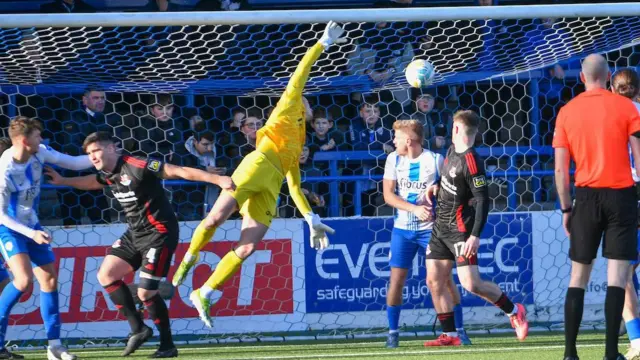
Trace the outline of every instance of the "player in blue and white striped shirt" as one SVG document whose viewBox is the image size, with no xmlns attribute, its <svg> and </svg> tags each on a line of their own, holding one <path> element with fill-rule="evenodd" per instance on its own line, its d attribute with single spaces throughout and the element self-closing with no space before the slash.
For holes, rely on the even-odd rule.
<svg viewBox="0 0 640 360">
<path fill-rule="evenodd" d="M 635 270 L 636 270 L 640 261 L 636 260 L 631 262 L 633 269 L 625 287 L 625 301 L 623 311 L 623 321 L 630 341 L 630 345 L 625 357 L 631 359 L 640 359 L 640 321 L 637 290 L 637 285 L 638 281 Z M 631 68 L 625 68 L 616 72 L 611 79 L 611 92 L 624 96 L 632 100 L 638 112 L 640 112 L 640 104 L 635 100 L 640 92 L 640 78 L 637 72 Z M 636 172 L 633 152 L 630 146 L 629 151 L 631 166 L 631 171 L 633 179 L 636 184 L 636 190 L 640 192 L 639 186 L 640 178 Z M 640 233 L 639 231 L 638 248 L 638 255 L 640 259 Z M 636 155 L 640 152 L 638 148 L 635 151 Z M 640 226 L 640 218 L 638 223 Z"/>
<path fill-rule="evenodd" d="M 49 360 L 74 360 L 76 355 L 70 354 L 60 341 L 60 319 L 57 286 L 57 274 L 54 255 L 50 245 L 51 238 L 40 225 L 36 211 L 43 177 L 43 168 L 45 163 L 57 165 L 70 170 L 80 170 L 92 167 L 92 163 L 87 156 L 72 157 L 58 152 L 41 144 L 42 125 L 36 120 L 18 115 L 9 125 L 9 133 L 13 146 L 4 152 L 0 158 L 0 249 L 14 276 L 14 280 L 4 288 L 0 297 L 0 359 L 10 359 L 23 358 L 19 355 L 12 354 L 3 347 L 11 310 L 25 291 L 35 275 L 40 285 L 40 309 L 49 342 L 47 356 Z"/>
<path fill-rule="evenodd" d="M 387 295 L 387 312 L 389 323 L 389 332 L 386 347 L 391 348 L 398 347 L 398 326 L 402 301 L 402 292 L 409 269 L 419 250 L 425 252 L 431 236 L 434 215 L 432 206 L 427 205 L 426 196 L 428 187 L 437 182 L 444 157 L 423 148 L 423 126 L 418 120 L 399 120 L 394 123 L 394 143 L 396 150 L 387 157 L 383 181 L 383 190 L 385 202 L 395 209 L 395 218 L 391 241 L 390 258 L 391 275 Z M 460 295 L 452 277 L 449 287 L 455 302 L 455 319 L 460 338 L 466 346 L 471 344 L 464 331 L 462 319 L 462 309 L 460 305 Z"/>
</svg>

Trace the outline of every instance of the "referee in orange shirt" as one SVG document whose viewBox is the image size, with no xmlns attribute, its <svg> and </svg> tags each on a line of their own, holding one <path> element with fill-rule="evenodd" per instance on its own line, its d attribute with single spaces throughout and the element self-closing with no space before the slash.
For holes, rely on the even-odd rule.
<svg viewBox="0 0 640 360">
<path fill-rule="evenodd" d="M 576 341 L 583 313 L 584 295 L 594 260 L 603 237 L 603 256 L 608 259 L 607 277 L 608 285 L 605 303 L 606 341 L 605 360 L 624 359 L 618 352 L 618 330 L 620 325 L 625 296 L 625 287 L 631 261 L 637 259 L 637 196 L 631 174 L 628 148 L 629 142 L 640 143 L 640 113 L 629 99 L 605 90 L 610 74 L 607 62 L 602 56 L 593 54 L 586 57 L 582 64 L 581 79 L 585 84 L 586 91 L 567 103 L 558 114 L 553 142 L 555 150 L 555 181 L 563 215 L 563 226 L 570 239 L 571 278 L 565 301 L 565 360 L 578 360 Z M 575 178 L 575 205 L 571 204 L 569 166 L 572 157 L 576 165 Z"/>
</svg>

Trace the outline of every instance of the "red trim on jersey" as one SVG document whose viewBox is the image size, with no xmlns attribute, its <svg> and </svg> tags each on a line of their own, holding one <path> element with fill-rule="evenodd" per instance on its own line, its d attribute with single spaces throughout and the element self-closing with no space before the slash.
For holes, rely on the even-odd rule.
<svg viewBox="0 0 640 360">
<path fill-rule="evenodd" d="M 472 176 L 478 173 L 477 165 L 475 159 L 475 158 L 472 153 L 467 153 L 465 156 L 467 163 L 467 165 Z"/>
<path fill-rule="evenodd" d="M 444 162 L 445 167 L 448 163 L 448 158 L 445 158 L 444 161 Z"/>
<path fill-rule="evenodd" d="M 456 218 L 458 230 L 461 232 L 466 232 L 466 228 L 462 217 L 463 205 L 459 205 L 456 211 Z"/>
<path fill-rule="evenodd" d="M 168 233 L 167 228 L 152 215 L 150 210 L 149 207 L 149 202 L 146 202 L 145 205 L 146 211 L 146 215 L 149 222 L 161 233 Z"/>
<path fill-rule="evenodd" d="M 136 167 L 141 168 L 145 168 L 146 164 L 146 161 L 144 160 L 137 159 L 133 157 L 129 156 L 123 156 L 123 160 L 127 163 Z"/>
<path fill-rule="evenodd" d="M 107 178 L 105 178 L 105 180 L 108 185 L 112 185 L 112 182 Z"/>
<path fill-rule="evenodd" d="M 159 259 L 156 264 L 156 267 L 153 274 L 155 276 L 161 276 L 163 271 L 166 266 L 166 262 L 168 261 L 169 255 L 168 257 L 169 253 L 167 246 L 163 246 Z"/>
</svg>

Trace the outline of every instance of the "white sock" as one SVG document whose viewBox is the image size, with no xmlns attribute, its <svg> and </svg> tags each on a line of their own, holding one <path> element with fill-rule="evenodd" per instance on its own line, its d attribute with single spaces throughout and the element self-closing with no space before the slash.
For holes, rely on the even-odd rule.
<svg viewBox="0 0 640 360">
<path fill-rule="evenodd" d="M 61 343 L 60 339 L 56 339 L 54 340 L 48 340 L 48 344 L 50 348 L 51 347 L 60 346 L 61 344 Z"/>
<path fill-rule="evenodd" d="M 630 341 L 630 344 L 631 348 L 638 349 L 640 349 L 640 338 L 638 339 L 634 339 Z"/>
<path fill-rule="evenodd" d="M 207 298 L 207 299 L 210 298 L 210 297 L 213 292 L 215 290 L 206 284 L 204 284 L 200 289 L 201 296 Z"/>
<path fill-rule="evenodd" d="M 450 337 L 458 337 L 458 333 L 456 332 L 446 332 L 445 334 Z"/>
<path fill-rule="evenodd" d="M 397 330 L 389 330 L 389 334 L 392 334 L 400 332 Z"/>
<path fill-rule="evenodd" d="M 194 259 L 195 261 L 196 256 L 193 255 L 187 252 L 184 257 L 183 260 L 183 262 L 191 263 Z"/>
</svg>

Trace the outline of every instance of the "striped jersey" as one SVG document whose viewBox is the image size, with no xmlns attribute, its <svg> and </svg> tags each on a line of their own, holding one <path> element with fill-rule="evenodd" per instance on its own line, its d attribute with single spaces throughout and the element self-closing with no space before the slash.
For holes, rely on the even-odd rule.
<svg viewBox="0 0 640 360">
<path fill-rule="evenodd" d="M 443 162 L 443 157 L 439 154 L 424 149 L 421 155 L 414 159 L 410 159 L 405 156 L 398 155 L 395 151 L 388 155 L 385 166 L 384 179 L 396 181 L 396 194 L 406 201 L 412 204 L 425 204 L 427 188 L 438 181 L 441 167 Z M 415 231 L 432 229 L 433 223 L 429 221 L 420 221 L 412 212 L 396 209 L 395 216 L 394 227 L 400 229 Z"/>
<path fill-rule="evenodd" d="M 93 166 L 87 155 L 75 157 L 60 153 L 44 145 L 40 145 L 38 153 L 33 154 L 25 163 L 17 163 L 14 159 L 15 147 L 8 148 L 0 158 L 0 197 L 0 231 L 12 230 L 30 238 L 35 234 L 33 229 L 38 222 L 37 210 L 42 180 L 43 167 L 46 163 L 56 165 L 71 170 L 83 170 Z"/>
</svg>

